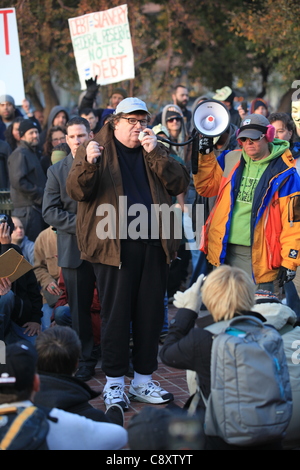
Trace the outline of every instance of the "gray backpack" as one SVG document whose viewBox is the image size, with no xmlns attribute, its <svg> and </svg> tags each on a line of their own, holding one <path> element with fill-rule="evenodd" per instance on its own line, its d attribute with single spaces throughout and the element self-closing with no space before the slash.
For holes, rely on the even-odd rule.
<svg viewBox="0 0 300 470">
<path fill-rule="evenodd" d="M 226 443 L 244 446 L 256 444 L 283 437 L 292 415 L 292 395 L 289 374 L 281 336 L 272 326 L 266 325 L 256 318 L 251 316 L 240 316 L 227 323 L 223 331 L 215 336 L 213 340 L 211 362 L 211 393 L 207 401 L 201 394 L 206 406 L 205 423 L 204 427 L 206 435 L 221 437 Z"/>
</svg>

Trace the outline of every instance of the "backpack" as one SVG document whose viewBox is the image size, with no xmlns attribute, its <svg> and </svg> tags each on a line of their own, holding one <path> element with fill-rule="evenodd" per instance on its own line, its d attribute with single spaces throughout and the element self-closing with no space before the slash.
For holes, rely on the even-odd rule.
<svg viewBox="0 0 300 470">
<path fill-rule="evenodd" d="M 204 429 L 206 435 L 220 437 L 229 444 L 246 446 L 283 438 L 292 416 L 292 395 L 289 375 L 282 337 L 272 326 L 266 325 L 257 318 L 250 316 L 240 316 L 227 323 L 222 332 L 214 337 L 212 346 L 211 367 L 211 392 L 207 401 L 201 392 L 206 407 Z"/>
<path fill-rule="evenodd" d="M 49 429 L 49 425 L 46 414 L 41 410 L 35 406 L 25 407 L 11 406 L 0 408 L 0 450 L 49 450 L 46 439 Z"/>
</svg>

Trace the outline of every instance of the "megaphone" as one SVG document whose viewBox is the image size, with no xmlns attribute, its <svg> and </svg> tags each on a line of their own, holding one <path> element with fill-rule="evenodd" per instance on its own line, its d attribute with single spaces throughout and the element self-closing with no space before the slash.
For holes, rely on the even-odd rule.
<svg viewBox="0 0 300 470">
<path fill-rule="evenodd" d="M 230 123 L 230 116 L 229 112 L 227 108 L 222 102 L 215 100 L 206 100 L 199 103 L 194 112 L 193 116 L 193 120 L 194 126 L 201 135 L 208 137 L 216 137 L 221 135 L 228 127 Z"/>
<path fill-rule="evenodd" d="M 192 167 L 192 173 L 197 175 L 198 169 L 198 160 L 199 140 L 200 134 L 205 137 L 217 137 L 227 130 L 230 123 L 230 114 L 226 106 L 222 102 L 211 99 L 209 100 L 205 100 L 199 103 L 195 109 L 192 117 L 193 121 L 194 127 L 190 137 L 186 142 L 176 143 L 162 137 L 158 137 L 158 140 L 165 142 L 171 145 L 180 146 L 186 145 L 192 142 L 192 153 L 191 157 Z"/>
</svg>

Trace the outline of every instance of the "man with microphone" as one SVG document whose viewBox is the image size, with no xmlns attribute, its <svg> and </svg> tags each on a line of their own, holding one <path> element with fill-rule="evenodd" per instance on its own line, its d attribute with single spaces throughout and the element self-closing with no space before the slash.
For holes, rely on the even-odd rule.
<svg viewBox="0 0 300 470">
<path fill-rule="evenodd" d="M 155 133 L 149 128 L 150 114 L 145 103 L 138 98 L 130 97 L 121 101 L 107 122 L 93 140 L 79 147 L 67 180 L 67 191 L 70 197 L 78 202 L 77 225 L 77 239 L 82 258 L 93 264 L 101 307 L 101 325 L 102 369 L 106 376 L 106 383 L 103 394 L 106 407 L 118 403 L 126 410 L 129 406 L 129 400 L 124 390 L 124 377 L 129 367 L 129 343 L 131 322 L 133 339 L 132 360 L 135 375 L 129 389 L 131 399 L 152 404 L 161 404 L 172 400 L 173 396 L 152 380 L 152 374 L 157 368 L 158 342 L 164 319 L 164 300 L 169 265 L 179 247 L 180 239 L 176 239 L 171 226 L 169 235 L 164 236 L 159 216 L 157 237 L 153 235 L 152 228 L 156 223 L 151 216 L 153 204 L 171 206 L 171 198 L 185 191 L 189 182 L 189 176 L 185 167 L 172 158 L 164 144 L 158 143 Z M 145 215 L 132 231 L 138 210 Z"/>
<path fill-rule="evenodd" d="M 252 278 L 258 289 L 274 291 L 273 281 L 277 278 L 281 287 L 295 277 L 297 267 L 300 263 L 300 178 L 295 170 L 293 157 L 290 151 L 288 142 L 274 138 L 275 130 L 265 116 L 253 114 L 246 117 L 243 121 L 237 135 L 241 150 L 223 152 L 217 159 L 213 150 L 213 137 L 204 137 L 199 140 L 198 172 L 194 176 L 195 187 L 198 194 L 207 197 L 217 196 L 216 202 L 206 222 L 200 248 L 206 255 L 208 261 L 214 268 L 224 263 L 244 269 Z"/>
</svg>

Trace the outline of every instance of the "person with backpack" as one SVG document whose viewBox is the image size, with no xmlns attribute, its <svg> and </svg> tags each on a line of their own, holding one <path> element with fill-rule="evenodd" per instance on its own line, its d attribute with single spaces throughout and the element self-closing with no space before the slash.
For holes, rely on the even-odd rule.
<svg viewBox="0 0 300 470">
<path fill-rule="evenodd" d="M 255 285 L 245 271 L 239 268 L 222 265 L 211 272 L 207 277 L 200 275 L 197 281 L 184 292 L 177 292 L 174 297 L 174 305 L 179 309 L 175 317 L 170 323 L 169 332 L 159 354 L 163 363 L 170 367 L 195 371 L 199 385 L 198 393 L 188 402 L 190 415 L 193 405 L 199 420 L 203 425 L 204 443 L 202 447 L 206 450 L 281 450 L 284 434 L 292 415 L 292 398 L 286 359 L 280 334 L 272 327 L 264 324 L 264 317 L 252 310 L 255 300 Z M 206 315 L 197 320 L 202 302 L 212 317 Z M 198 328 L 195 328 L 196 319 Z"/>
<path fill-rule="evenodd" d="M 40 389 L 40 380 L 36 370 L 38 356 L 35 347 L 22 341 L 6 346 L 5 363 L 0 365 L 0 450 L 118 450 L 127 445 L 127 431 L 120 425 L 104 422 L 97 422 L 87 418 L 55 408 L 48 408 L 37 407 L 33 405 L 34 394 Z"/>
</svg>

